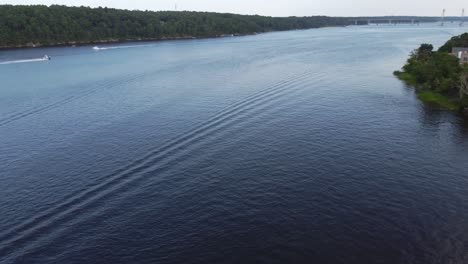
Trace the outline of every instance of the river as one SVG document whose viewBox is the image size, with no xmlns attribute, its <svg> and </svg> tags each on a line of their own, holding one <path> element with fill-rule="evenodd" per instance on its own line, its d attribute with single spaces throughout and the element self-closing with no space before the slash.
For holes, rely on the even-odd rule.
<svg viewBox="0 0 468 264">
<path fill-rule="evenodd" d="M 422 24 L 390 26 L 358 26 L 269 33 L 252 36 L 212 39 L 116 44 L 93 46 L 47 48 L 0 51 L 0 263 L 380 263 L 468 263 L 468 120 L 458 114 L 419 102 L 412 89 L 391 75 L 403 65 L 410 52 L 422 43 L 431 43 L 438 47 L 451 37 L 467 30 L 457 25 Z M 40 59 L 46 54 L 53 58 L 49 61 Z"/>
</svg>

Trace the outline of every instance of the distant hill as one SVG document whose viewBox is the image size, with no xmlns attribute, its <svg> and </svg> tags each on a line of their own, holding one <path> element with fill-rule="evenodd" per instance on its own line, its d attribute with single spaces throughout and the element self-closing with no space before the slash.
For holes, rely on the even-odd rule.
<svg viewBox="0 0 468 264">
<path fill-rule="evenodd" d="M 242 35 L 263 32 L 314 28 L 332 26 L 342 26 L 350 24 L 347 18 L 336 18 L 320 16 L 310 17 L 271 17 L 199 12 L 174 12 L 166 11 L 162 12 L 122 10 L 107 8 L 71 7 L 53 5 L 49 7 L 40 5 L 26 6 L 0 5 L 0 48 L 95 43 L 140 40 L 152 40 L 203 37 L 215 37 L 225 35 Z"/>
</svg>

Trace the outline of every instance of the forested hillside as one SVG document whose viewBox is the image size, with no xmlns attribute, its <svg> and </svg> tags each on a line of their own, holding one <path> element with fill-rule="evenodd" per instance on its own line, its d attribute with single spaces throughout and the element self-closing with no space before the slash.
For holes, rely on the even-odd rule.
<svg viewBox="0 0 468 264">
<path fill-rule="evenodd" d="M 49 7 L 40 5 L 25 6 L 0 5 L 0 47 L 17 47 L 39 45 L 51 45 L 136 40 L 150 40 L 192 37 L 211 37 L 229 34 L 249 34 L 260 32 L 315 28 L 329 26 L 341 26 L 349 23 L 345 18 L 317 17 L 292 17 L 282 18 L 199 12 L 171 12 L 133 11 L 105 8 L 71 7 L 54 5 Z"/>
</svg>

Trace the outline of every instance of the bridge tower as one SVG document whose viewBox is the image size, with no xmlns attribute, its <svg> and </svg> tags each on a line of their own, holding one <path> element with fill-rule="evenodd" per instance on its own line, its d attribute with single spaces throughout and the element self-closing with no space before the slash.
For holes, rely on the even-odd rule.
<svg viewBox="0 0 468 264">
<path fill-rule="evenodd" d="M 465 9 L 462 9 L 462 11 L 460 23 L 460 27 L 464 26 L 464 21 L 465 13 Z"/>
<path fill-rule="evenodd" d="M 441 19 L 441 26 L 443 27 L 444 26 L 445 18 L 446 9 L 443 9 Z"/>
</svg>

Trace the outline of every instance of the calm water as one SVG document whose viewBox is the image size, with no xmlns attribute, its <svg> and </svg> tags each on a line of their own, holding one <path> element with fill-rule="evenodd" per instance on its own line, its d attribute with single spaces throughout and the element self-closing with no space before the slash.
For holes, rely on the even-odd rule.
<svg viewBox="0 0 468 264">
<path fill-rule="evenodd" d="M 449 38 L 466 30 L 455 26 L 410 25 L 337 28 L 284 32 L 234 38 L 100 46 L 100 51 L 86 47 L 0 51 L 0 263 L 369 263 L 468 263 L 468 121 L 457 114 L 421 104 L 412 90 L 393 77 L 391 73 L 402 65 L 410 51 L 425 42 L 441 45 Z M 41 58 L 46 53 L 54 60 L 14 63 L 10 61 Z"/>
</svg>

